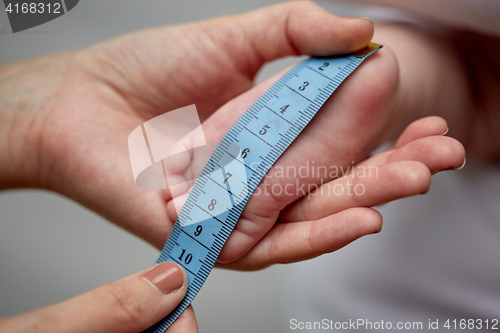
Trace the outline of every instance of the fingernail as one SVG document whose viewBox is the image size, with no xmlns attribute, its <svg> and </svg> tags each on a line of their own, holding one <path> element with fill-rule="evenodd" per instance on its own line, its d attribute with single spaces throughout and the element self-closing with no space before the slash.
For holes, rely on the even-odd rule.
<svg viewBox="0 0 500 333">
<path fill-rule="evenodd" d="M 154 285 L 162 292 L 168 294 L 173 292 L 181 288 L 184 284 L 184 274 L 182 270 L 179 265 L 173 262 L 163 262 L 158 265 L 150 271 L 143 275 L 143 277 L 150 281 Z"/>
<path fill-rule="evenodd" d="M 464 160 L 463 164 L 459 167 L 454 170 L 460 170 L 464 168 L 466 164 L 466 158 L 464 158 Z"/>
<path fill-rule="evenodd" d="M 359 19 L 367 20 L 371 22 L 373 25 L 373 21 L 369 18 L 365 17 L 353 16 L 343 16 L 343 18 L 345 18 L 355 20 L 361 20 Z"/>
<path fill-rule="evenodd" d="M 440 135 L 442 136 L 446 135 L 449 131 L 449 127 L 447 127 L 446 131 Z"/>
</svg>

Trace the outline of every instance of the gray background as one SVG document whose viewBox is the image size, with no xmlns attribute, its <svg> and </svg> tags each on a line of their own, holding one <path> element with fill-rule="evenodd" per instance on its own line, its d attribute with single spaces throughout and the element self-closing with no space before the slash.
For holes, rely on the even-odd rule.
<svg viewBox="0 0 500 333">
<path fill-rule="evenodd" d="M 10 316 L 61 301 L 150 266 L 155 260 L 159 252 L 141 240 L 109 223 L 99 216 L 60 195 L 39 190 L 13 190 L 0 192 L 0 317 Z M 12 34 L 2 3 L 0 15 L 0 63 L 13 62 L 43 54 L 84 47 L 133 31 L 150 27 L 178 23 L 243 12 L 281 1 L 249 0 L 174 1 L 158 0 L 83 0 L 70 12 L 55 20 L 24 32 Z M 287 274 L 288 266 L 278 266 L 258 272 L 245 273 L 220 270 L 214 270 L 194 303 L 201 331 L 209 332 L 288 332 L 288 317 L 283 313 L 278 291 L 281 286 L 279 279 L 281 274 Z M 269 65 L 259 74 L 258 82 L 296 60 L 286 59 Z M 348 5 L 320 2 L 340 14 L 353 14 L 354 8 Z"/>
</svg>

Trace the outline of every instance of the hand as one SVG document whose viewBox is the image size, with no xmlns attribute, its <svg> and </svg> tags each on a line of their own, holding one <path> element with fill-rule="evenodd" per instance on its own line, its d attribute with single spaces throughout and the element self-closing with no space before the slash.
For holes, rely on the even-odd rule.
<svg viewBox="0 0 500 333">
<path fill-rule="evenodd" d="M 167 315 L 181 302 L 187 290 L 187 274 L 177 263 L 165 262 L 156 266 L 149 268 L 117 281 L 105 285 L 86 293 L 61 303 L 10 318 L 0 320 L 0 331 L 16 333 L 26 332 L 77 333 L 75 332 L 114 333 L 139 332 L 148 328 Z M 192 308 L 190 305 L 166 332 L 197 332 L 197 325 Z"/>
<path fill-rule="evenodd" d="M 404 114 L 409 110 L 408 85 L 412 82 L 410 77 L 401 77 L 399 63 L 390 48 L 384 47 L 366 61 L 340 86 L 298 138 L 278 160 L 254 194 L 242 213 L 238 222 L 218 258 L 218 262 L 226 267 L 242 269 L 258 269 L 274 263 L 297 261 L 324 253 L 316 249 L 323 248 L 326 252 L 335 250 L 361 236 L 380 228 L 380 216 L 372 210 L 363 209 L 345 210 L 359 205 L 342 208 L 333 206 L 333 214 L 341 214 L 342 218 L 349 221 L 358 220 L 356 233 L 351 232 L 344 221 L 345 232 L 351 234 L 337 242 L 334 238 L 326 238 L 321 242 L 330 244 L 324 247 L 311 246 L 318 241 L 313 237 L 304 242 L 298 231 L 293 234 L 291 230 L 309 231 L 304 234 L 311 238 L 310 228 L 314 228 L 312 223 L 289 225 L 275 225 L 281 211 L 313 190 L 320 184 L 329 182 L 344 174 L 313 175 L 310 167 L 344 170 L 348 167 L 364 163 L 371 151 L 394 133 L 391 129 L 401 126 L 401 119 L 409 120 L 414 116 Z M 408 147 L 397 145 L 398 149 L 414 149 L 414 153 L 400 160 L 420 161 L 419 177 L 425 174 L 423 167 L 427 168 L 427 174 L 461 166 L 464 162 L 465 154 L 463 146 L 455 139 L 438 137 L 419 142 Z M 204 122 L 203 129 L 208 142 L 219 142 L 237 120 L 283 73 L 279 74 L 230 101 Z M 389 180 L 379 195 L 391 199 L 370 201 L 372 196 L 365 196 L 369 203 L 368 207 L 406 196 L 420 194 L 423 188 Z M 409 177 L 415 173 L 414 163 L 387 166 L 401 170 L 399 177 Z M 302 214 L 300 218 L 303 223 L 319 218 L 313 214 Z M 380 165 L 381 179 L 390 180 L 386 166 Z M 424 127 L 417 126 L 414 135 L 423 137 L 427 135 Z M 167 205 L 170 218 L 175 220 L 176 214 L 173 203 Z M 291 216 L 290 222 L 298 222 L 297 214 L 282 215 L 282 222 Z M 278 257 L 277 248 L 283 248 L 292 243 L 296 250 L 281 251 Z M 301 177 L 296 175 L 301 168 L 309 170 L 309 176 Z M 260 258 L 247 252 L 257 248 Z M 332 222 L 338 216 L 321 215 Z M 435 165 L 426 163 L 429 159 L 440 161 Z M 282 171 L 291 169 L 297 171 L 293 175 Z M 430 178 L 421 183 L 428 187 L 430 183 Z M 443 134 L 446 129 L 445 125 L 441 132 L 430 135 Z M 426 87 L 416 87 L 417 93 Z M 431 150 L 433 143 L 439 147 Z M 245 256 L 245 261 L 235 262 Z M 373 182 L 367 185 L 379 186 Z M 399 191 L 399 195 L 389 195 Z M 281 189 L 273 192 L 273 188 Z M 261 241 L 265 236 L 267 241 Z M 403 166 L 409 167 L 404 171 Z"/>
<path fill-rule="evenodd" d="M 174 223 L 168 218 L 165 207 L 169 193 L 138 188 L 132 177 L 126 140 L 130 132 L 145 121 L 164 112 L 195 103 L 200 114 L 205 118 L 232 98 L 251 88 L 254 76 L 265 62 L 287 55 L 310 54 L 321 55 L 350 52 L 361 48 L 369 42 L 373 31 L 372 23 L 365 19 L 340 18 L 323 10 L 311 2 L 293 2 L 270 7 L 244 15 L 216 19 L 197 23 L 154 29 L 133 34 L 77 52 L 61 54 L 0 68 L 0 188 L 27 187 L 39 187 L 59 192 L 77 201 L 161 249 Z"/>
</svg>

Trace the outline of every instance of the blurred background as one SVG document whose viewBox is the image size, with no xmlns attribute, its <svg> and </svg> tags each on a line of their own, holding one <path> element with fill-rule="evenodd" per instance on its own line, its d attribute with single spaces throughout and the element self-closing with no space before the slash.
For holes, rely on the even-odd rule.
<svg viewBox="0 0 500 333">
<path fill-rule="evenodd" d="M 7 317 L 62 301 L 104 284 L 121 278 L 153 264 L 159 252 L 140 239 L 122 230 L 85 208 L 55 193 L 37 190 L 10 190 L 0 192 L 0 317 Z M 260 0 L 247 1 L 237 0 L 213 0 L 209 1 L 179 0 L 83 0 L 71 11 L 57 19 L 26 31 L 12 34 L 4 7 L 0 3 L 0 64 L 15 62 L 45 54 L 81 48 L 130 32 L 151 27 L 199 20 L 224 15 L 241 13 L 282 1 Z M 246 273 L 218 270 L 214 270 L 194 302 L 194 306 L 201 331 L 212 332 L 284 332 L 289 330 L 289 318 L 285 315 L 279 298 L 280 276 L 287 273 L 288 266 L 277 266 L 262 271 Z M 281 69 L 297 61 L 297 59 L 283 59 L 266 66 L 257 77 L 258 83 Z M 357 9 L 350 4 L 329 2 L 318 2 L 342 15 L 353 15 Z"/>
</svg>

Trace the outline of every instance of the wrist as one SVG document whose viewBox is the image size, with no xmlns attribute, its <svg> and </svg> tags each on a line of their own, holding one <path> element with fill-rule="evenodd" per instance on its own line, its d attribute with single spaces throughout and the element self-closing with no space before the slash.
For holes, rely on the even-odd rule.
<svg viewBox="0 0 500 333">
<path fill-rule="evenodd" d="M 20 187 L 28 187 L 33 186 L 33 179 L 29 179 L 36 173 L 35 166 L 35 160 L 33 144 L 33 131 L 29 129 L 33 122 L 36 114 L 36 110 L 30 102 L 31 89 L 25 89 L 29 87 L 23 87 L 21 82 L 27 66 L 23 63 L 0 67 L 0 189 L 4 189 Z"/>
<path fill-rule="evenodd" d="M 43 143 L 42 131 L 49 132 L 46 119 L 50 111 L 49 109 L 60 84 L 55 64 L 60 60 L 53 57 L 42 58 L 0 67 L 0 189 L 28 187 L 43 187 L 42 172 L 42 167 L 45 162 L 43 158 Z"/>
</svg>

